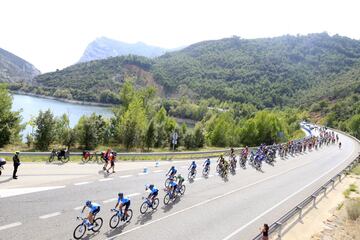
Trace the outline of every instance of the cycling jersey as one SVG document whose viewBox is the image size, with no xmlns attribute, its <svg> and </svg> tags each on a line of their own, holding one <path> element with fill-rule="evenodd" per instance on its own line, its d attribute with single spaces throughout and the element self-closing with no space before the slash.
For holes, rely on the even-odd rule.
<svg viewBox="0 0 360 240">
<path fill-rule="evenodd" d="M 190 167 L 191 169 L 195 169 L 197 167 L 196 163 L 192 163 Z"/>
<path fill-rule="evenodd" d="M 174 181 L 171 181 L 169 184 L 170 187 L 176 187 L 177 185 L 178 184 Z"/>
<path fill-rule="evenodd" d="M 96 203 L 91 203 L 91 205 L 87 207 L 89 208 L 91 213 L 95 214 L 95 213 L 99 212 L 100 208 L 100 205 Z"/>
<path fill-rule="evenodd" d="M 123 199 L 118 198 L 118 204 L 120 204 L 120 203 L 124 205 L 128 203 L 130 200 L 129 198 L 125 197 L 121 198 Z"/>
<path fill-rule="evenodd" d="M 209 166 L 210 165 L 210 161 L 211 160 L 207 159 L 204 164 L 204 165 Z"/>
<path fill-rule="evenodd" d="M 149 190 L 151 190 L 151 194 L 153 194 L 158 193 L 158 189 L 154 187 L 151 189 Z"/>
<path fill-rule="evenodd" d="M 173 175 L 177 173 L 177 171 L 174 167 L 173 169 L 170 169 L 169 172 L 170 175 Z"/>
</svg>

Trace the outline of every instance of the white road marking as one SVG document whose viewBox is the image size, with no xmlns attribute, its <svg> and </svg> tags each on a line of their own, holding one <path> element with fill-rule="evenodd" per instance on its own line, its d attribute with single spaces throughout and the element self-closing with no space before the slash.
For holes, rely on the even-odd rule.
<svg viewBox="0 0 360 240">
<path fill-rule="evenodd" d="M 0 198 L 4 198 L 14 196 L 31 193 L 44 191 L 58 189 L 64 188 L 67 186 L 55 186 L 51 187 L 51 186 L 49 187 L 38 187 L 22 188 L 4 189 L 0 189 Z"/>
<path fill-rule="evenodd" d="M 134 176 L 132 175 L 122 175 L 124 176 L 119 176 L 119 178 L 126 178 Z"/>
<path fill-rule="evenodd" d="M 113 202 L 117 200 L 117 198 L 110 198 L 112 199 L 104 200 L 103 203 L 108 203 Z"/>
<path fill-rule="evenodd" d="M 113 236 L 109 238 L 106 239 L 109 240 L 115 239 L 115 238 L 126 234 L 142 228 L 144 227 L 158 222 L 171 217 L 178 214 L 182 213 L 197 207 L 204 205 L 208 203 L 232 194 L 240 191 L 258 184 L 269 180 L 270 179 L 274 178 L 287 173 L 300 167 L 311 164 L 311 162 L 310 162 L 289 169 L 285 171 L 265 178 L 242 187 L 237 188 L 233 190 L 218 196 L 198 203 L 192 206 L 183 209 L 160 218 L 153 221 L 148 222 L 141 225 L 128 230 Z"/>
<path fill-rule="evenodd" d="M 57 216 L 61 214 L 61 212 L 54 212 L 56 213 L 46 214 L 48 215 L 43 215 L 38 218 L 42 219 L 45 219 Z"/>
<path fill-rule="evenodd" d="M 163 170 L 156 170 L 152 172 L 156 173 L 159 173 L 165 171 Z"/>
<path fill-rule="evenodd" d="M 140 195 L 140 193 L 131 193 L 133 194 L 128 194 L 127 197 L 132 197 Z"/>
<path fill-rule="evenodd" d="M 233 232 L 221 240 L 228 240 L 230 239 L 247 227 L 259 219 L 275 209 L 276 208 L 285 202 L 313 184 L 318 181 L 325 176 L 334 170 L 344 162 L 341 162 L 337 164 L 337 165 L 326 172 L 322 174 L 322 175 L 315 179 L 311 182 L 290 195 L 267 210 L 250 221 Z M 348 159 L 348 156 L 347 158 L 344 159 Z"/>
<path fill-rule="evenodd" d="M 200 177 L 197 178 L 195 178 L 194 181 L 198 181 L 204 179 Z"/>
<path fill-rule="evenodd" d="M 79 207 L 75 207 L 74 210 L 78 211 L 76 210 L 80 210 L 84 207 L 82 206 L 77 206 Z"/>
<path fill-rule="evenodd" d="M 148 172 L 141 172 L 137 174 L 139 175 L 139 176 L 148 174 Z"/>
<path fill-rule="evenodd" d="M 79 183 L 74 183 L 75 186 L 85 185 L 91 183 L 93 182 L 77 182 Z"/>
<path fill-rule="evenodd" d="M 208 176 L 210 178 L 215 176 L 211 174 Z"/>
<path fill-rule="evenodd" d="M 181 168 L 188 168 L 188 166 L 181 166 Z"/>
<path fill-rule="evenodd" d="M 114 180 L 114 178 L 106 178 L 102 179 L 99 179 L 100 182 L 102 182 Z"/>
<path fill-rule="evenodd" d="M 22 223 L 20 222 L 17 222 L 9 224 L 1 226 L 0 227 L 0 231 L 11 228 L 16 227 L 22 225 Z"/>
</svg>

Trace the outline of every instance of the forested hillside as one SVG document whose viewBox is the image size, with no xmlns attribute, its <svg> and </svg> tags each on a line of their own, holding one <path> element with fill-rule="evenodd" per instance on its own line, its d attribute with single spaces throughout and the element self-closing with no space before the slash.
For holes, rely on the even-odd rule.
<svg viewBox="0 0 360 240">
<path fill-rule="evenodd" d="M 345 93 L 348 85 L 357 84 L 359 79 L 357 70 L 360 63 L 360 41 L 336 35 L 330 36 L 324 33 L 301 36 L 285 36 L 273 38 L 255 39 L 248 40 L 237 37 L 202 42 L 194 44 L 182 50 L 166 54 L 155 59 L 133 56 L 117 57 L 77 64 L 56 72 L 44 74 L 35 78 L 36 86 L 16 86 L 23 90 L 81 100 L 111 103 L 119 103 L 117 96 L 125 77 L 134 78 L 138 86 L 153 85 L 169 98 L 178 98 L 185 97 L 195 102 L 201 99 L 214 98 L 223 102 L 231 102 L 248 103 L 259 109 L 273 107 L 308 105 L 310 101 L 322 98 L 331 98 L 331 95 L 339 96 L 338 91 Z"/>
</svg>

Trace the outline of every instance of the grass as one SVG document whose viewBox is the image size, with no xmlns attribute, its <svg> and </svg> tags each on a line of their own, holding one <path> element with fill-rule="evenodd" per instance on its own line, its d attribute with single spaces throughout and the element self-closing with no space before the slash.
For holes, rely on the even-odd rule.
<svg viewBox="0 0 360 240">
<path fill-rule="evenodd" d="M 344 205 L 343 201 L 342 203 L 338 204 L 337 208 L 335 209 L 337 210 L 339 210 L 337 211 L 341 210 Z"/>
<path fill-rule="evenodd" d="M 360 164 L 356 164 L 358 165 L 352 169 L 351 172 L 352 173 L 356 175 L 360 175 Z"/>
<path fill-rule="evenodd" d="M 346 208 L 347 212 L 349 218 L 354 221 L 358 219 L 360 216 L 360 198 L 356 198 L 358 199 L 353 199 L 349 201 Z"/>
<path fill-rule="evenodd" d="M 357 185 L 354 184 L 350 184 L 348 188 L 343 192 L 343 194 L 345 197 L 346 198 L 350 198 L 350 194 L 353 192 L 359 193 L 357 189 Z"/>
<path fill-rule="evenodd" d="M 292 135 L 290 138 L 292 140 L 300 139 L 305 137 L 306 135 L 303 130 L 299 129 L 300 130 L 296 130 Z"/>
</svg>

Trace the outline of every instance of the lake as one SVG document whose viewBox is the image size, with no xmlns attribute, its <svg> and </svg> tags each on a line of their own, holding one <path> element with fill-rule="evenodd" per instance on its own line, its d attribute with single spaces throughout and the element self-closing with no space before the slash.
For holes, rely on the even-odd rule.
<svg viewBox="0 0 360 240">
<path fill-rule="evenodd" d="M 50 109 L 55 116 L 60 116 L 65 113 L 68 115 L 71 127 L 75 126 L 79 120 L 81 116 L 86 115 L 90 115 L 93 113 L 109 118 L 113 115 L 111 109 L 111 108 L 95 106 L 76 104 L 70 103 L 49 99 L 30 96 L 25 95 L 13 94 L 13 101 L 12 110 L 15 111 L 21 110 L 22 123 L 27 123 L 32 117 L 36 117 L 40 110 L 45 111 Z M 32 126 L 27 125 L 25 130 L 22 133 L 24 140 L 26 135 L 32 131 Z"/>
</svg>

